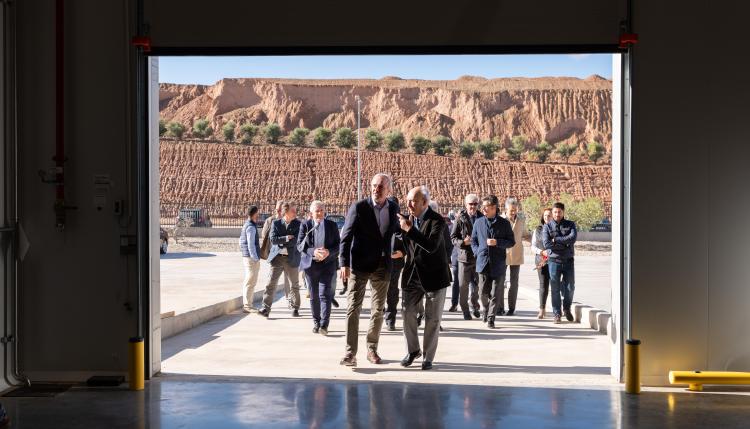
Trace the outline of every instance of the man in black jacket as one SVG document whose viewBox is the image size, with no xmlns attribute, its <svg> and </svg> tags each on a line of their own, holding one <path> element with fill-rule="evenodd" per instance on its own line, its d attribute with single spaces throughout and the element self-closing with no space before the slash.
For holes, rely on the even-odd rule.
<svg viewBox="0 0 750 429">
<path fill-rule="evenodd" d="M 468 194 L 465 198 L 465 210 L 461 210 L 454 224 L 451 235 L 452 243 L 458 250 L 459 303 L 465 320 L 471 320 L 472 311 L 475 318 L 481 317 L 479 310 L 478 276 L 476 270 L 476 258 L 471 247 L 471 239 L 474 223 L 482 214 L 478 211 L 479 197 L 475 194 Z M 469 304 L 469 294 L 471 298 L 471 308 Z"/>
<path fill-rule="evenodd" d="M 415 359 L 422 355 L 419 345 L 417 315 L 419 303 L 426 297 L 424 336 L 423 340 L 424 356 L 422 364 L 422 370 L 431 370 L 438 343 L 439 331 L 447 288 L 451 280 L 450 270 L 444 234 L 446 225 L 443 217 L 428 207 L 428 198 L 422 186 L 411 189 L 407 196 L 409 219 L 401 215 L 399 221 L 405 242 L 406 258 L 402 282 L 404 333 L 407 345 L 407 354 L 400 364 L 405 367 L 411 365 Z"/>
<path fill-rule="evenodd" d="M 375 364 L 383 363 L 377 352 L 379 337 L 382 326 L 384 309 L 390 280 L 391 262 L 391 237 L 398 228 L 397 214 L 398 206 L 385 198 L 390 194 L 392 185 L 390 177 L 385 174 L 376 174 L 371 181 L 371 197 L 358 201 L 351 206 L 346 217 L 345 224 L 341 231 L 340 262 L 342 281 L 351 277 L 349 284 L 347 316 L 346 351 L 340 363 L 347 366 L 356 366 L 359 320 L 367 282 L 371 281 L 372 289 L 370 322 L 367 335 L 368 361 Z"/>
</svg>

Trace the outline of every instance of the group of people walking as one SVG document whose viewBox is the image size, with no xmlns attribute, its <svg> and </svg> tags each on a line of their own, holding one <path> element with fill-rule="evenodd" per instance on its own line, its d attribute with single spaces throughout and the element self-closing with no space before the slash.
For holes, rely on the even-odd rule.
<svg viewBox="0 0 750 429">
<path fill-rule="evenodd" d="M 371 310 L 366 338 L 367 360 L 375 365 L 383 363 L 377 349 L 384 322 L 388 330 L 395 331 L 400 289 L 406 354 L 400 364 L 406 368 L 422 356 L 422 370 L 430 370 L 436 354 L 447 288 L 453 283 L 451 311 L 461 310 L 465 320 L 480 319 L 492 330 L 497 315 L 511 316 L 515 314 L 520 268 L 524 261 L 522 238 L 526 227 L 524 218 L 518 215 L 518 201 L 511 197 L 505 201 L 503 214 L 497 197 L 491 194 L 480 199 L 475 193 L 465 196 L 465 205 L 452 222 L 440 216 L 426 186 L 415 187 L 406 194 L 407 214 L 401 213 L 397 199 L 392 194 L 392 178 L 382 173 L 371 178 L 370 196 L 351 205 L 340 233 L 336 224 L 325 218 L 325 204 L 321 201 L 312 201 L 306 221 L 299 221 L 294 204 L 278 202 L 276 217 L 268 219 L 259 233 L 257 223 L 259 216 L 257 207 L 251 205 L 240 238 L 245 274 L 243 285 L 243 310 L 269 317 L 279 279 L 285 274 L 285 292 L 294 317 L 300 317 L 299 270 L 303 272 L 309 294 L 314 333 L 327 335 L 332 306 L 338 306 L 334 296 L 337 270 L 347 292 L 346 343 L 341 365 L 356 366 L 359 340 L 359 322 L 367 284 L 371 285 Z M 556 203 L 541 214 L 540 225 L 533 230 L 532 247 L 539 278 L 540 319 L 545 317 L 546 300 L 550 291 L 555 324 L 564 316 L 572 322 L 571 306 L 574 292 L 574 246 L 577 234 L 575 224 L 564 218 L 564 204 Z M 262 257 L 270 263 L 271 269 L 260 309 L 253 308 L 252 300 Z M 506 273 L 510 271 L 507 312 L 504 303 Z M 423 322 L 424 326 L 421 347 L 417 330 Z"/>
</svg>

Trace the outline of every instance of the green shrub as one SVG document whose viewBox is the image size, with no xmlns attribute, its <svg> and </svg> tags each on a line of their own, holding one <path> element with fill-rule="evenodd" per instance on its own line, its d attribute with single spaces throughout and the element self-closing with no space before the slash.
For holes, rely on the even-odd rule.
<svg viewBox="0 0 750 429">
<path fill-rule="evenodd" d="M 478 144 L 478 150 L 483 154 L 485 159 L 490 160 L 494 159 L 494 154 L 499 150 L 499 146 L 495 142 L 491 141 L 483 141 Z"/>
<path fill-rule="evenodd" d="M 574 154 L 577 149 L 577 145 L 570 143 L 560 143 L 556 146 L 555 151 L 560 157 L 562 159 L 567 162 L 570 156 Z"/>
<path fill-rule="evenodd" d="M 509 158 L 513 160 L 519 160 L 522 154 L 526 151 L 526 147 L 527 141 L 524 136 L 514 136 L 511 140 L 511 146 L 505 149 Z"/>
<path fill-rule="evenodd" d="M 526 220 L 526 226 L 529 231 L 533 231 L 538 226 L 542 213 L 543 209 L 550 206 L 549 204 L 544 204 L 539 195 L 533 195 L 521 201 L 521 209 L 525 216 Z"/>
<path fill-rule="evenodd" d="M 547 142 L 543 141 L 534 148 L 532 152 L 536 157 L 538 161 L 542 163 L 546 161 L 549 155 L 553 151 L 553 147 Z"/>
<path fill-rule="evenodd" d="M 435 154 L 440 156 L 444 156 L 452 152 L 452 141 L 449 137 L 443 136 L 438 136 L 434 138 L 432 143 L 432 147 Z"/>
<path fill-rule="evenodd" d="M 270 123 L 263 128 L 263 135 L 265 140 L 268 144 L 272 144 L 274 145 L 278 144 L 282 133 L 281 127 L 276 123 Z"/>
<path fill-rule="evenodd" d="M 414 136 L 411 141 L 411 146 L 413 150 L 416 154 L 422 154 L 426 153 L 429 149 L 431 145 L 431 141 L 425 137 L 419 136 Z"/>
<path fill-rule="evenodd" d="M 194 122 L 192 133 L 195 137 L 204 138 L 208 137 L 213 134 L 213 130 L 209 125 L 209 121 L 205 119 L 199 119 Z"/>
<path fill-rule="evenodd" d="M 472 142 L 465 141 L 460 144 L 459 149 L 459 156 L 466 158 L 472 158 L 475 152 L 476 152 L 477 144 Z"/>
<path fill-rule="evenodd" d="M 159 135 L 160 137 L 164 135 L 167 131 L 166 123 L 165 120 L 161 119 L 159 121 Z"/>
<path fill-rule="evenodd" d="M 310 131 L 307 128 L 299 127 L 293 130 L 290 134 L 288 138 L 288 142 L 295 146 L 305 146 L 305 140 Z"/>
<path fill-rule="evenodd" d="M 343 127 L 336 130 L 335 143 L 338 147 L 345 149 L 350 149 L 354 147 L 357 143 L 356 136 L 350 128 L 346 127 Z"/>
<path fill-rule="evenodd" d="M 240 133 L 241 143 L 247 145 L 251 144 L 256 135 L 258 134 L 259 130 L 258 126 L 253 124 L 247 123 L 240 126 Z"/>
<path fill-rule="evenodd" d="M 387 150 L 391 152 L 396 152 L 401 150 L 405 148 L 405 139 L 402 133 L 395 130 L 388 133 L 385 137 L 385 142 Z"/>
<path fill-rule="evenodd" d="M 575 222 L 578 229 L 584 231 L 590 230 L 592 226 L 600 222 L 605 216 L 604 206 L 601 200 L 595 197 L 590 197 L 580 201 L 576 201 L 572 202 L 571 206 L 566 205 L 565 217 Z"/>
<path fill-rule="evenodd" d="M 166 127 L 169 135 L 179 139 L 182 138 L 186 128 L 183 124 L 176 122 L 169 122 Z"/>
<path fill-rule="evenodd" d="M 331 130 L 321 127 L 317 127 L 313 132 L 313 142 L 316 147 L 321 148 L 328 146 L 329 142 L 331 138 L 332 134 Z"/>
<path fill-rule="evenodd" d="M 368 129 L 365 133 L 364 138 L 366 145 L 366 149 L 372 151 L 376 150 L 382 146 L 383 140 L 383 136 L 376 130 L 372 129 Z"/>
<path fill-rule="evenodd" d="M 604 145 L 595 141 L 593 141 L 587 144 L 587 153 L 589 160 L 595 163 L 601 158 L 605 155 L 605 149 Z"/>
<path fill-rule="evenodd" d="M 222 133 L 226 142 L 233 142 L 235 138 L 235 130 L 236 124 L 232 121 L 228 121 L 222 128 Z"/>
</svg>

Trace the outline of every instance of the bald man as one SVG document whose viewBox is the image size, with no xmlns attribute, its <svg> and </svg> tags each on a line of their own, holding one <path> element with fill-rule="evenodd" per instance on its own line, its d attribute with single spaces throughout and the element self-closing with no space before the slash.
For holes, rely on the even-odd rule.
<svg viewBox="0 0 750 429">
<path fill-rule="evenodd" d="M 446 224 L 442 216 L 429 208 L 429 197 L 421 186 L 408 191 L 407 200 L 409 217 L 399 216 L 399 225 L 402 231 L 406 253 L 405 265 L 402 280 L 402 290 L 404 335 L 408 353 L 401 362 L 401 366 L 408 367 L 416 359 L 423 355 L 422 370 L 432 369 L 438 343 L 439 331 L 447 288 L 451 281 L 449 258 L 446 252 L 446 241 L 444 236 Z M 419 304 L 425 297 L 423 352 L 419 345 L 417 316 Z"/>
<path fill-rule="evenodd" d="M 356 357 L 358 346 L 359 319 L 368 280 L 371 284 L 372 295 L 370 321 L 367 334 L 368 361 L 374 364 L 381 364 L 382 360 L 377 352 L 379 337 L 383 323 L 386 300 L 392 266 L 391 257 L 391 238 L 398 228 L 397 214 L 398 206 L 387 198 L 392 188 L 391 177 L 380 172 L 371 179 L 371 196 L 356 202 L 349 208 L 344 226 L 341 231 L 340 257 L 341 276 L 342 280 L 350 279 L 349 283 L 345 355 L 339 363 L 343 366 L 357 366 Z"/>
</svg>

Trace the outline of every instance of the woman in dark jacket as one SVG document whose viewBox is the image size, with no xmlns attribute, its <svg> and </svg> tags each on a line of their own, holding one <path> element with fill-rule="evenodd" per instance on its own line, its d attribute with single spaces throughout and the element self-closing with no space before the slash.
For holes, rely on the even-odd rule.
<svg viewBox="0 0 750 429">
<path fill-rule="evenodd" d="M 543 226 L 548 223 L 552 216 L 550 207 L 543 210 L 540 223 L 532 233 L 531 248 L 535 256 L 535 263 L 539 281 L 539 310 L 537 318 L 542 320 L 546 315 L 546 303 L 549 292 L 550 284 L 550 279 L 549 268 L 546 262 L 546 256 L 542 239 L 542 234 Z"/>
</svg>

